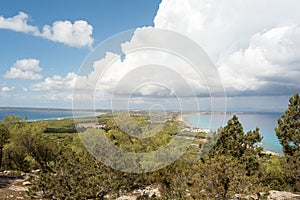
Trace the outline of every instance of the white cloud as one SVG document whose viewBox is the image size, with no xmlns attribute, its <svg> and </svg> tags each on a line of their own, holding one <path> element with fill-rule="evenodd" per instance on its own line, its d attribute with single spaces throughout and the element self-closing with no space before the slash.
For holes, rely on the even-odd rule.
<svg viewBox="0 0 300 200">
<path fill-rule="evenodd" d="M 56 76 L 46 78 L 43 82 L 41 82 L 34 84 L 29 88 L 34 91 L 68 91 L 72 90 L 74 86 L 76 81 L 77 75 L 73 73 L 68 73 L 65 78 L 58 75 L 54 75 Z"/>
<path fill-rule="evenodd" d="M 160 5 L 158 12 L 154 20 L 155 27 L 169 29 L 183 34 L 193 39 L 205 49 L 215 62 L 219 62 L 223 57 L 241 48 L 246 47 L 249 42 L 249 38 L 256 33 L 268 30 L 274 27 L 300 23 L 300 13 L 298 10 L 300 3 L 298 0 L 289 0 L 285 1 L 279 0 L 232 0 L 229 2 L 225 0 L 221 0 L 217 1 L 213 0 L 187 0 L 183 2 L 180 0 L 163 0 Z"/>
<path fill-rule="evenodd" d="M 108 52 L 105 57 L 94 62 L 93 67 L 93 71 L 87 75 L 82 75 L 78 76 L 76 88 L 79 90 L 96 90 L 96 91 L 102 99 L 104 94 L 111 94 L 124 96 L 133 94 L 138 95 L 147 96 L 168 97 L 176 95 L 181 96 L 208 95 L 208 89 L 205 84 L 205 80 L 201 76 L 191 65 L 180 57 L 163 50 L 144 50 L 134 51 L 132 50 L 137 49 L 149 41 L 149 35 L 162 39 L 163 35 L 156 32 L 152 32 L 153 28 L 147 28 L 137 29 L 130 41 L 121 44 L 122 51 L 126 54 L 126 58 L 122 60 L 120 55 L 114 53 Z M 180 49 L 183 51 L 188 50 L 183 47 Z M 172 33 L 168 36 L 172 37 Z"/>
<path fill-rule="evenodd" d="M 13 87 L 9 87 L 5 86 L 3 87 L 2 88 L 2 92 L 9 92 L 15 89 L 14 85 Z"/>
<path fill-rule="evenodd" d="M 5 78 L 14 79 L 32 80 L 38 80 L 42 78 L 42 75 L 39 74 L 32 71 L 24 71 L 15 67 L 11 67 L 9 71 L 4 75 Z"/>
<path fill-rule="evenodd" d="M 299 57 L 300 48 L 299 37 L 300 13 L 298 10 L 300 3 L 298 0 L 289 0 L 285 1 L 279 0 L 233 0 L 229 1 L 223 0 L 218 1 L 212 0 L 187 0 L 183 2 L 180 0 L 162 0 L 158 11 L 154 21 L 155 27 L 173 30 L 189 37 L 202 46 L 215 63 L 218 68 L 225 85 L 228 93 L 234 95 L 281 95 L 290 94 L 300 89 L 299 75 Z"/>
<path fill-rule="evenodd" d="M 8 70 L 4 76 L 4 78 L 14 79 L 33 80 L 38 80 L 42 78 L 42 75 L 35 72 L 39 72 L 43 70 L 42 69 L 39 65 L 40 61 L 36 59 L 24 59 L 20 60 L 17 60 L 13 66 L 11 67 L 9 71 Z"/>
<path fill-rule="evenodd" d="M 75 21 L 73 25 L 70 21 L 57 21 L 53 23 L 52 27 L 48 25 L 45 25 L 41 34 L 42 37 L 53 41 L 58 42 L 64 43 L 70 46 L 79 47 L 83 47 L 85 46 L 92 47 L 93 42 L 93 38 L 91 36 L 93 32 L 93 27 L 86 22 L 87 21 L 79 20 L 80 21 Z"/>
<path fill-rule="evenodd" d="M 121 49 L 125 56 L 122 56 L 108 51 L 103 59 L 96 60 L 97 50 L 101 50 L 98 56 L 102 56 L 103 48 L 99 45 L 92 54 L 92 59 L 96 59 L 93 63 L 93 68 L 89 73 L 83 64 L 82 74 L 78 75 L 73 98 L 73 105 L 77 108 L 91 108 L 91 106 L 113 108 L 139 108 L 149 109 L 153 104 L 160 105 L 167 109 L 186 109 L 197 108 L 197 97 L 203 97 L 220 95 L 223 90 L 220 79 L 216 76 L 217 70 L 207 60 L 207 55 L 203 53 L 195 55 L 191 51 L 190 46 L 193 52 L 195 45 L 179 39 L 177 34 L 162 31 L 150 27 L 146 27 L 135 30 L 130 40 L 121 44 Z M 87 67 L 90 68 L 92 60 L 87 60 Z M 195 67 L 192 63 L 200 61 L 199 66 Z M 203 69 L 202 74 L 198 72 L 198 67 Z M 205 67 L 211 67 L 208 71 Z"/>
<path fill-rule="evenodd" d="M 267 59 L 274 64 L 282 65 L 280 64 L 288 65 L 299 64 L 300 58 L 300 25 L 293 25 L 291 26 L 285 26 L 273 28 L 263 33 L 257 33 L 250 39 L 250 43 L 249 48 L 254 49 L 260 49 L 264 54 Z M 300 66 L 295 66 L 296 69 Z"/>
<path fill-rule="evenodd" d="M 69 73 L 65 76 L 61 76 L 57 75 L 50 77 L 44 78 L 46 79 L 41 82 L 33 84 L 27 89 L 29 94 L 34 94 L 33 98 L 37 99 L 41 102 L 48 104 L 52 104 L 57 107 L 57 105 L 70 107 L 73 96 L 73 88 L 75 84 L 77 77 L 78 76 L 74 73 Z"/>
<path fill-rule="evenodd" d="M 5 29 L 13 30 L 14 31 L 27 33 L 53 41 L 63 43 L 69 46 L 76 47 L 92 47 L 93 41 L 92 35 L 93 31 L 93 27 L 85 21 L 81 20 L 76 21 L 73 23 L 69 21 L 57 21 L 53 22 L 52 26 L 44 25 L 41 32 L 38 27 L 30 25 L 28 23 L 29 16 L 25 13 L 21 12 L 19 14 L 11 18 L 6 18 L 0 15 L 0 28 Z"/>
<path fill-rule="evenodd" d="M 268 94 L 276 92 L 283 94 L 292 90 L 300 89 L 300 84 L 299 80 L 300 72 L 300 26 L 287 26 L 285 27 L 274 28 L 264 33 L 257 33 L 252 37 L 248 48 L 244 50 L 240 50 L 235 52 L 228 57 L 227 61 L 224 62 L 219 69 L 220 74 L 224 81 L 226 87 L 230 89 L 234 89 L 238 91 L 244 91 L 251 90 L 258 94 L 261 93 Z"/>
<path fill-rule="evenodd" d="M 14 63 L 14 67 L 25 71 L 31 71 L 38 72 L 42 71 L 42 68 L 39 66 L 40 62 L 38 59 L 23 59 L 21 60 L 17 60 L 15 64 Z"/>
<path fill-rule="evenodd" d="M 155 27 L 173 30 L 191 38 L 203 47 L 216 64 L 229 94 L 234 95 L 282 95 L 299 88 L 299 62 L 300 54 L 299 31 L 300 13 L 298 9 L 300 5 L 299 0 L 289 0 L 285 1 L 279 0 L 233 0 L 229 2 L 225 0 L 216 1 L 212 0 L 184 0 L 186 1 L 176 0 L 169 1 L 163 0 L 154 21 Z M 205 81 L 214 82 L 214 77 L 200 76 L 179 59 L 158 51 L 137 51 L 126 54 L 127 52 L 138 47 L 149 40 L 149 37 L 144 37 L 143 30 L 148 28 L 136 29 L 131 41 L 121 44 L 122 50 L 126 55 L 124 61 L 119 54 L 107 52 L 106 57 L 93 63 L 93 71 L 84 75 L 68 74 L 64 77 L 60 76 L 47 77 L 43 82 L 31 85 L 30 90 L 37 91 L 59 92 L 69 97 L 76 82 L 77 89 L 84 93 L 78 94 L 83 101 L 92 99 L 95 91 L 98 99 L 105 99 L 105 94 L 112 93 L 125 96 L 134 92 L 138 95 L 168 96 L 172 93 L 183 96 L 193 96 L 180 81 L 173 81 L 177 76 L 188 82 L 199 96 L 207 91 Z M 80 41 L 86 41 L 88 36 L 92 34 L 92 28 L 86 23 L 73 23 L 59 21 L 51 26 L 45 26 L 39 35 L 54 41 L 65 41 L 72 37 L 70 30 L 83 30 L 82 32 L 91 33 L 79 38 L 77 45 L 82 46 L 86 43 Z M 155 81 L 163 80 L 162 86 L 168 86 L 169 91 L 163 87 L 155 85 L 147 85 L 139 87 L 142 82 L 151 78 Z M 166 69 L 150 68 L 151 65 L 170 66 L 171 73 Z M 138 71 L 137 66 L 148 66 L 150 70 L 145 69 Z M 104 68 L 113 60 L 109 68 Z M 174 44 L 181 42 L 175 40 Z M 98 75 L 102 75 L 101 80 Z M 91 101 L 86 101 L 89 105 Z"/>
<path fill-rule="evenodd" d="M 5 29 L 7 29 L 19 32 L 30 33 L 34 35 L 37 35 L 39 31 L 38 32 L 38 28 L 30 25 L 29 26 L 27 22 L 29 18 L 29 17 L 26 13 L 20 12 L 19 14 L 11 18 L 5 18 L 2 16 L 0 16 L 0 28 Z"/>
<path fill-rule="evenodd" d="M 159 99 L 162 97 L 173 97 L 176 95 L 182 97 L 190 97 L 196 94 L 192 92 L 206 96 L 209 90 L 205 87 L 205 81 L 188 62 L 172 53 L 165 51 L 152 50 L 132 51 L 147 42 L 149 42 L 149 32 L 154 28 L 142 28 L 135 31 L 133 36 L 130 41 L 121 44 L 122 51 L 126 54 L 125 59 L 121 59 L 122 56 L 111 52 L 107 52 L 105 57 L 97 59 L 93 62 L 93 69 L 89 72 L 85 74 L 81 74 L 77 75 L 73 73 L 69 73 L 65 76 L 58 76 L 48 77 L 41 82 L 37 83 L 31 85 L 30 90 L 38 92 L 46 92 L 52 94 L 59 98 L 64 96 L 64 101 L 69 101 L 72 96 L 73 88 L 76 83 L 76 91 L 73 97 L 82 100 L 85 104 L 92 105 L 92 100 L 109 102 L 112 94 L 119 99 L 127 98 L 132 94 L 135 99 L 141 96 L 153 97 Z M 162 39 L 160 33 L 155 36 Z M 180 48 L 183 51 L 187 50 Z M 84 73 L 87 70 L 83 69 Z"/>
</svg>

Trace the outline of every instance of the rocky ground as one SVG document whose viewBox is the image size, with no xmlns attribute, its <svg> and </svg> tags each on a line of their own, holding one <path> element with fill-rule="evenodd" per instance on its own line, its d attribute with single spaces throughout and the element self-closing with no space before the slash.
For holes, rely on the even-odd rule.
<svg viewBox="0 0 300 200">
<path fill-rule="evenodd" d="M 0 200 L 15 200 L 20 199 L 27 200 L 32 199 L 26 194 L 31 185 L 30 181 L 30 176 L 37 176 L 40 171 L 35 171 L 29 175 L 30 174 L 21 173 L 16 175 L 15 172 L 5 171 L 0 173 Z M 148 186 L 147 188 L 141 189 L 136 190 L 129 194 L 116 198 L 119 200 L 135 200 L 141 196 L 150 198 L 157 197 L 162 197 L 158 187 Z M 300 194 L 293 193 L 282 191 L 275 191 L 273 190 L 268 192 L 267 196 L 267 200 L 300 200 Z M 253 199 L 257 200 L 261 199 L 256 195 L 249 195 L 245 196 L 236 194 L 232 199 L 233 200 L 246 199 L 253 200 Z M 110 199 L 109 194 L 106 198 Z"/>
<path fill-rule="evenodd" d="M 27 192 L 31 184 L 28 180 L 28 175 L 24 173 L 15 175 L 17 174 L 12 174 L 8 171 L 3 171 L 5 172 L 0 172 L 0 198 L 1 200 L 10 199 L 15 199 L 13 200 L 19 199 L 23 199 L 25 200 L 30 199 L 28 195 L 27 196 Z"/>
</svg>

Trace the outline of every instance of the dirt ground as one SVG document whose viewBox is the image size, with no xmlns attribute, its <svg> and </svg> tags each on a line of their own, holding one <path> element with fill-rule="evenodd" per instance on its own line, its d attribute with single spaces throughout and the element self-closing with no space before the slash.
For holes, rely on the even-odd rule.
<svg viewBox="0 0 300 200">
<path fill-rule="evenodd" d="M 29 186 L 23 186 L 23 184 L 26 180 L 24 176 L 16 176 L 8 175 L 4 173 L 0 173 L 0 200 L 4 200 L 9 199 L 14 200 L 19 199 L 23 199 L 25 200 L 30 199 L 26 192 L 28 190 Z"/>
</svg>

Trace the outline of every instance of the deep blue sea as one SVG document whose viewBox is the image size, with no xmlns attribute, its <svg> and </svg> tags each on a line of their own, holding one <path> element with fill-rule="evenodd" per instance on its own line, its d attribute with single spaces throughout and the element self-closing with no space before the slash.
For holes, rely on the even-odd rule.
<svg viewBox="0 0 300 200">
<path fill-rule="evenodd" d="M 274 129 L 277 125 L 277 121 L 283 113 L 254 113 L 248 114 L 242 113 L 244 114 L 237 114 L 239 120 L 242 124 L 245 132 L 250 130 L 254 130 L 257 126 L 260 128 L 260 133 L 263 137 L 262 143 L 258 145 L 260 145 L 266 150 L 282 154 L 282 148 L 278 140 Z M 218 114 L 205 114 L 203 115 L 192 115 L 185 117 L 188 122 L 194 126 L 206 129 L 215 130 L 227 124 L 228 119 L 229 119 L 234 115 L 227 115 L 224 119 L 224 115 Z"/>
<path fill-rule="evenodd" d="M 73 117 L 73 113 L 72 110 L 65 110 L 45 109 L 10 109 L 4 108 L 6 109 L 0 109 L 0 120 L 3 120 L 5 116 L 12 114 L 15 115 L 22 117 L 27 116 L 28 120 L 28 121 L 47 120 L 63 118 L 71 118 Z M 76 116 L 93 116 L 95 115 L 94 112 L 82 111 L 76 111 Z"/>
</svg>

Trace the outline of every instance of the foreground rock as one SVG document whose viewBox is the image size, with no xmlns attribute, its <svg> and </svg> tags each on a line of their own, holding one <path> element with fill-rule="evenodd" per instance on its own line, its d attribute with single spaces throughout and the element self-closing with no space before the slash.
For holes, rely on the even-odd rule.
<svg viewBox="0 0 300 200">
<path fill-rule="evenodd" d="M 282 191 L 278 191 L 272 190 L 267 193 L 263 192 L 262 192 L 256 195 L 244 195 L 238 194 L 234 195 L 232 199 L 230 200 L 258 200 L 262 199 L 273 200 L 300 200 L 300 194 L 295 194 L 290 192 Z"/>
<path fill-rule="evenodd" d="M 138 198 L 135 196 L 122 196 L 116 199 L 117 200 L 135 200 Z"/>
<path fill-rule="evenodd" d="M 272 190 L 268 192 L 270 193 L 269 194 L 267 199 L 270 200 L 300 200 L 300 194 L 295 194 L 288 192 L 282 191 L 278 191 Z"/>
<path fill-rule="evenodd" d="M 32 185 L 31 182 L 27 181 L 26 181 L 21 184 L 24 186 L 28 186 Z"/>
<path fill-rule="evenodd" d="M 141 189 L 137 189 L 128 194 L 121 196 L 115 199 L 118 200 L 135 200 L 141 198 L 157 198 L 161 197 L 161 193 L 159 189 L 159 187 L 155 187 L 151 185 Z M 105 198 L 105 199 L 109 199 L 111 198 L 108 194 Z"/>
</svg>

